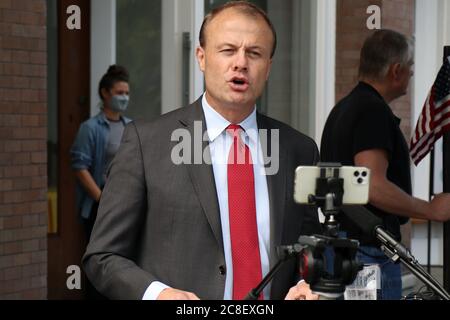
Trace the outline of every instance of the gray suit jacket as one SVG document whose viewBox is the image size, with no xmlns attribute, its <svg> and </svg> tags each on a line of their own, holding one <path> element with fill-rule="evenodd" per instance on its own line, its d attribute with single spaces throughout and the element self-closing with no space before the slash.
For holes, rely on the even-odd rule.
<svg viewBox="0 0 450 320">
<path fill-rule="evenodd" d="M 138 122 L 132 123 L 126 127 L 120 148 L 112 163 L 102 196 L 97 218 L 90 241 L 83 259 L 84 268 L 89 279 L 102 294 L 113 299 L 141 299 L 151 282 L 160 281 L 174 288 L 195 293 L 202 299 L 223 300 L 226 273 L 220 216 L 212 165 L 174 165 L 171 159 L 172 148 L 179 143 L 171 141 L 171 136 L 175 129 L 188 129 L 194 137 L 194 121 L 203 121 L 203 131 L 207 130 L 200 100 L 190 106 L 165 115 L 152 123 Z M 258 129 L 280 129 L 280 167 L 277 175 L 267 176 L 270 204 L 271 236 L 270 265 L 277 263 L 276 245 L 296 243 L 300 234 L 320 233 L 320 227 L 316 211 L 295 204 L 293 200 L 294 170 L 298 165 L 314 165 L 318 159 L 318 151 L 314 141 L 282 123 L 262 115 L 257 114 Z M 286 264 L 272 282 L 271 299 L 282 299 L 298 279 L 296 259 Z M 203 147 L 207 150 L 207 142 L 203 142 Z"/>
</svg>

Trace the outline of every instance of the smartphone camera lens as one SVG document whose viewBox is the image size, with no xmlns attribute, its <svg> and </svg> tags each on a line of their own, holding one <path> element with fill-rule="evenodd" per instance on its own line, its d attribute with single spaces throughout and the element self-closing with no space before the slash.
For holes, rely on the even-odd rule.
<svg viewBox="0 0 450 320">
<path fill-rule="evenodd" d="M 364 182 L 363 178 L 358 178 L 357 182 L 359 183 L 357 184 L 362 184 Z"/>
<path fill-rule="evenodd" d="M 360 175 L 359 171 L 355 171 L 354 174 L 355 177 L 359 177 Z"/>
<path fill-rule="evenodd" d="M 368 175 L 366 171 L 363 171 L 362 174 L 363 177 L 367 177 L 367 175 Z"/>
</svg>

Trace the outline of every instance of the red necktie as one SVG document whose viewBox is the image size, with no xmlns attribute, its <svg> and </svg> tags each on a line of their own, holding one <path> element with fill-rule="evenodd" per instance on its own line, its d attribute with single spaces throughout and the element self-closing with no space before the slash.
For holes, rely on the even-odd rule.
<svg viewBox="0 0 450 320">
<path fill-rule="evenodd" d="M 258 238 L 255 197 L 254 176 L 252 158 L 250 150 L 248 146 L 244 144 L 240 137 L 241 127 L 237 125 L 231 125 L 227 128 L 227 132 L 233 137 L 233 143 L 231 147 L 228 159 L 227 171 L 228 179 L 228 193 L 229 215 L 233 272 L 233 300 L 241 300 L 248 294 L 250 290 L 256 287 L 262 279 L 261 263 Z M 262 295 L 258 298 L 262 299 Z"/>
</svg>

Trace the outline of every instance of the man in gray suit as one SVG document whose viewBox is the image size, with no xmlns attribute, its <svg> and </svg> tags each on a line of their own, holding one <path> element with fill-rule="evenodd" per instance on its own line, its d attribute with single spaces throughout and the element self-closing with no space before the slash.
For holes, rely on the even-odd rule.
<svg viewBox="0 0 450 320">
<path fill-rule="evenodd" d="M 216 9 L 205 18 L 200 35 L 200 45 L 196 53 L 199 65 L 205 76 L 206 93 L 194 104 L 165 115 L 152 123 L 136 122 L 126 127 L 120 148 L 111 166 L 101 200 L 97 219 L 83 262 L 88 277 L 102 294 L 112 299 L 242 299 L 249 290 L 253 288 L 277 261 L 276 246 L 296 243 L 300 234 L 321 233 L 317 212 L 295 204 L 293 200 L 294 171 L 298 165 L 314 165 L 318 159 L 317 147 L 314 141 L 282 123 L 257 113 L 255 105 L 257 98 L 261 95 L 268 77 L 276 44 L 275 30 L 264 12 L 248 2 L 232 2 Z M 294 259 L 285 264 L 260 298 L 269 299 L 317 299 L 306 283 L 299 281 L 298 262 Z M 265 166 L 269 153 L 272 167 Z"/>
</svg>

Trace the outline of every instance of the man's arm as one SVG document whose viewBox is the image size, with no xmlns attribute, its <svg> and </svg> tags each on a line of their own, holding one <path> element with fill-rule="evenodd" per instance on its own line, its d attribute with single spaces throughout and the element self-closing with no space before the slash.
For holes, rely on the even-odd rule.
<svg viewBox="0 0 450 320">
<path fill-rule="evenodd" d="M 437 196 L 430 202 L 424 201 L 409 195 L 387 179 L 388 156 L 386 151 L 379 149 L 373 149 L 360 152 L 354 156 L 354 161 L 356 166 L 363 166 L 371 169 L 371 176 L 369 198 L 370 203 L 376 207 L 388 212 L 407 217 L 439 221 L 446 221 L 450 219 L 450 194 L 441 194 Z"/>
<path fill-rule="evenodd" d="M 155 281 L 148 287 L 142 299 L 143 300 L 200 300 L 195 294 L 171 288 L 161 282 Z"/>
<path fill-rule="evenodd" d="M 135 264 L 136 250 L 139 246 L 138 242 L 141 229 L 145 224 L 143 223 L 147 206 L 145 176 L 142 153 L 137 130 L 134 124 L 130 124 L 124 131 L 122 143 L 112 163 L 106 184 L 103 191 L 96 221 L 87 250 L 83 258 L 83 265 L 87 275 L 99 292 L 112 299 L 142 299 L 146 290 L 151 283 L 158 280 L 150 273 Z"/>
<path fill-rule="evenodd" d="M 106 184 L 103 191 L 96 221 L 89 244 L 83 259 L 83 265 L 89 279 L 102 294 L 112 299 L 155 299 L 178 300 L 199 299 L 194 294 L 173 289 L 158 283 L 158 279 L 152 274 L 139 267 L 135 262 L 136 248 L 140 247 L 138 236 L 141 232 L 141 228 L 145 227 L 144 218 L 147 207 L 146 186 L 144 169 L 140 141 L 135 125 L 133 122 L 125 129 L 121 145 L 111 165 Z"/>
</svg>

